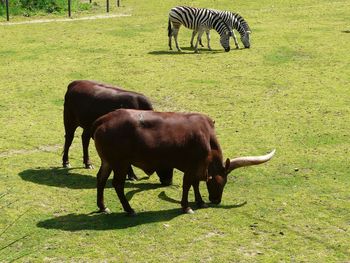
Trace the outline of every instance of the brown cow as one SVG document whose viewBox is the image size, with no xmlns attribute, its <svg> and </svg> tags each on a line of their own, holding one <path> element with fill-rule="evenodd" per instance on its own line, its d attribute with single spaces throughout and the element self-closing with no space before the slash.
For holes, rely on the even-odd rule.
<svg viewBox="0 0 350 263">
<path fill-rule="evenodd" d="M 118 87 L 87 80 L 79 80 L 71 82 L 68 86 L 65 96 L 64 107 L 64 116 L 65 138 L 64 150 L 62 159 L 63 167 L 70 167 L 69 161 L 68 152 L 74 136 L 74 132 L 78 126 L 83 128 L 82 138 L 83 152 L 83 161 L 86 168 L 93 168 L 89 158 L 88 148 L 91 135 L 90 131 L 93 123 L 96 119 L 116 109 L 122 108 L 126 108 L 148 110 L 153 110 L 152 105 L 148 98 L 142 94 L 124 90 Z M 171 184 L 172 176 L 172 170 L 165 171 L 159 171 L 157 172 L 162 184 L 167 185 Z M 129 179 L 137 179 L 130 165 L 128 172 Z"/>
<path fill-rule="evenodd" d="M 192 184 L 194 190 L 196 202 L 199 208 L 206 206 L 199 192 L 199 181 L 207 181 L 210 202 L 218 205 L 221 201 L 223 190 L 227 180 L 227 176 L 232 170 L 240 167 L 259 164 L 270 160 L 274 154 L 274 151 L 264 156 L 248 157 L 241 157 L 223 162 L 222 152 L 215 134 L 213 121 L 205 115 L 194 113 L 162 113 L 158 112 L 121 109 L 105 115 L 100 118 L 93 124 L 92 131 L 97 151 L 101 159 L 101 166 L 97 175 L 97 204 L 101 212 L 109 210 L 104 206 L 103 193 L 106 182 L 113 169 L 114 175 L 112 183 L 125 211 L 131 216 L 135 213 L 126 198 L 124 192 L 124 184 L 129 165 L 137 166 L 149 175 L 158 169 L 165 169 L 176 168 L 184 172 L 183 183 L 183 190 L 181 204 L 184 213 L 193 213 L 188 203 L 188 193 Z"/>
</svg>

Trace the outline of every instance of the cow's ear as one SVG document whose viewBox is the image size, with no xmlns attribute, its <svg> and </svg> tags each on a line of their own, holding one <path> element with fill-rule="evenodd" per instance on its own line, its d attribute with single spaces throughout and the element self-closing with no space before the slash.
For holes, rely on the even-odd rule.
<svg viewBox="0 0 350 263">
<path fill-rule="evenodd" d="M 230 160 L 231 159 L 227 158 L 225 164 L 225 171 L 228 171 L 230 167 Z"/>
</svg>

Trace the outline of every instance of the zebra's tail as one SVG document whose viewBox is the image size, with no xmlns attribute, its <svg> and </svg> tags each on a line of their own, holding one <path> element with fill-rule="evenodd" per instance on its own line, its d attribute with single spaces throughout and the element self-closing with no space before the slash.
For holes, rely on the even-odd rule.
<svg viewBox="0 0 350 263">
<path fill-rule="evenodd" d="M 168 37 L 171 37 L 172 31 L 170 17 L 168 20 Z"/>
</svg>

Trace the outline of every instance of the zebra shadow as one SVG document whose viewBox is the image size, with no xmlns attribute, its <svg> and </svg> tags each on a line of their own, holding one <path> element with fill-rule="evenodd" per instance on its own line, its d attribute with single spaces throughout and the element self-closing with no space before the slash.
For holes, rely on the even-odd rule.
<svg viewBox="0 0 350 263">
<path fill-rule="evenodd" d="M 209 54 L 225 53 L 225 51 L 223 50 L 215 49 L 209 50 L 204 48 L 202 49 L 198 49 L 199 53 L 195 53 L 193 48 L 189 47 L 185 47 L 180 49 L 182 49 L 182 52 L 178 52 L 177 50 L 164 50 L 154 51 L 148 52 L 148 54 L 155 55 L 191 55 L 204 53 Z M 185 51 L 187 52 L 184 52 Z"/>
</svg>

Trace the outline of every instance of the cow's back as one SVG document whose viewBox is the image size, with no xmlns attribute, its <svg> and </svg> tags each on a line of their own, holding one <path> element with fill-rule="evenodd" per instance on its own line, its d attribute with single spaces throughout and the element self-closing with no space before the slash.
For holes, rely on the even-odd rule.
<svg viewBox="0 0 350 263">
<path fill-rule="evenodd" d="M 77 123 L 80 126 L 88 129 L 97 118 L 116 109 L 125 108 L 149 110 L 153 110 L 151 103 L 145 96 L 139 93 L 124 90 L 118 87 L 87 80 L 77 80 L 69 84 L 66 93 L 64 106 L 65 110 Z"/>
<path fill-rule="evenodd" d="M 101 158 L 105 160 L 109 163 L 119 163 L 124 161 L 141 168 L 146 171 L 153 171 L 157 169 L 174 168 L 185 170 L 194 163 L 198 162 L 207 157 L 210 151 L 210 140 L 213 135 L 215 138 L 213 123 L 211 119 L 204 115 L 200 114 L 170 113 L 164 113 L 149 111 L 144 111 L 120 109 L 103 116 L 94 123 L 93 130 L 96 148 Z"/>
</svg>

